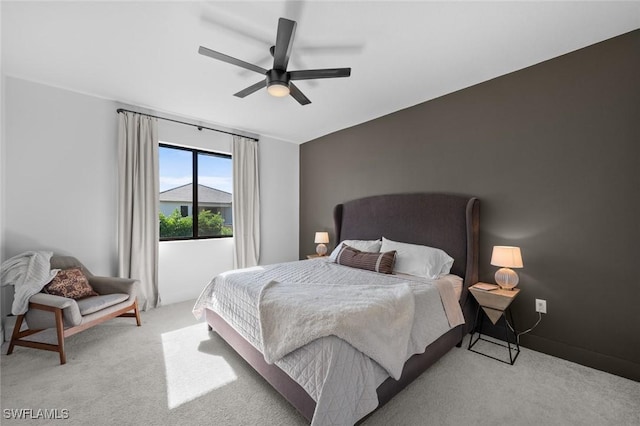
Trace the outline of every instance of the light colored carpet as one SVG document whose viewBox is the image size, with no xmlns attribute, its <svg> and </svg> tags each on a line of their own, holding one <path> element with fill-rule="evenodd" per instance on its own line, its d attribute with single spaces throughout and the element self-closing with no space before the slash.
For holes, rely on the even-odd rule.
<svg viewBox="0 0 640 426">
<path fill-rule="evenodd" d="M 304 425 L 305 420 L 213 332 L 209 333 L 205 324 L 197 322 L 191 314 L 192 301 L 163 307 L 142 314 L 143 326 L 138 328 L 132 319 L 118 318 L 67 339 L 67 365 L 59 366 L 57 353 L 17 347 L 11 356 L 1 356 L 1 424 L 130 425 Z M 640 425 L 640 383 L 621 378 L 539 353 L 524 349 L 513 367 L 468 351 L 463 347 L 452 350 L 406 389 L 365 421 L 364 425 L 590 425 Z M 6 415 L 12 409 L 49 409 L 68 410 L 68 420 L 11 420 Z"/>
</svg>

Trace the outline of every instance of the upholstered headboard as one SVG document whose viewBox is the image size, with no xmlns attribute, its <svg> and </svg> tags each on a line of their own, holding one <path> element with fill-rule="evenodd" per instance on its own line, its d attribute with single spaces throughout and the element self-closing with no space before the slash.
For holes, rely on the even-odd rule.
<svg viewBox="0 0 640 426">
<path fill-rule="evenodd" d="M 437 193 L 414 193 L 412 194 L 395 194 L 375 196 L 354 200 L 337 205 L 334 209 L 334 221 L 337 242 L 349 239 L 369 240 L 383 237 L 402 242 L 425 245 L 442 249 L 455 259 L 451 273 L 464 278 L 464 287 L 460 303 L 465 305 L 468 287 L 478 281 L 479 200 L 474 197 Z"/>
</svg>

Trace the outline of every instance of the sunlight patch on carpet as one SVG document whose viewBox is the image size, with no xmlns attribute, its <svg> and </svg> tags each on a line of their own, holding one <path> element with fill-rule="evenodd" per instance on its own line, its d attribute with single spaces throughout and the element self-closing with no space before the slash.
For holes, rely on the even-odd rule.
<svg viewBox="0 0 640 426">
<path fill-rule="evenodd" d="M 173 409 L 183 404 L 230 383 L 237 379 L 235 372 L 223 357 L 199 350 L 200 343 L 210 339 L 205 325 L 201 323 L 174 331 L 162 334 L 162 342 L 165 365 L 167 390 L 168 409 Z"/>
</svg>

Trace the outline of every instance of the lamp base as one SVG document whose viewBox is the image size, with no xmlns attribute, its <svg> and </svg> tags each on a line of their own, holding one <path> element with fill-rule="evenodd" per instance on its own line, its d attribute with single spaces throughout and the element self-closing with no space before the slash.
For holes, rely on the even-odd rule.
<svg viewBox="0 0 640 426">
<path fill-rule="evenodd" d="M 519 281 L 519 278 L 516 272 L 509 268 L 500 268 L 495 274 L 495 278 L 496 282 L 502 289 L 509 290 L 513 290 L 517 285 Z"/>
<path fill-rule="evenodd" d="M 318 255 L 319 256 L 325 256 L 327 252 L 327 248 L 326 245 L 321 243 L 322 244 L 318 244 L 316 248 L 316 252 Z"/>
</svg>

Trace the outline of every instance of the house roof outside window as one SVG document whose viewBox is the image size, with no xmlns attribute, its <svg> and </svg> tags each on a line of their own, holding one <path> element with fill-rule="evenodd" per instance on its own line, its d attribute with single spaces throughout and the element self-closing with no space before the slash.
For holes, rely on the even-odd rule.
<svg viewBox="0 0 640 426">
<path fill-rule="evenodd" d="M 227 192 L 199 184 L 198 187 L 198 200 L 199 204 L 232 204 L 232 194 Z M 191 203 L 192 201 L 193 189 L 193 184 L 191 183 L 160 192 L 159 199 L 162 202 L 176 202 Z"/>
</svg>

